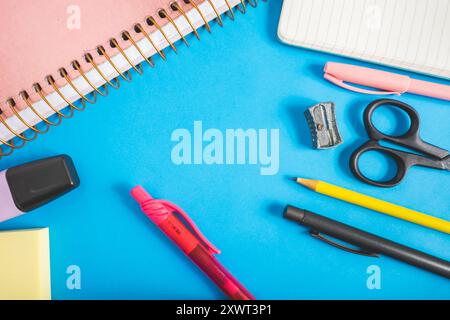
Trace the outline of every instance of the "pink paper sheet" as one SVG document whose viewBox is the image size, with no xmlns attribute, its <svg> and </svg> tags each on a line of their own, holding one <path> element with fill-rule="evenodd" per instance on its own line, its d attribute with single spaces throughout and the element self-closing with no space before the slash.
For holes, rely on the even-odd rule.
<svg viewBox="0 0 450 320">
<path fill-rule="evenodd" d="M 141 23 L 150 33 L 153 29 L 144 23 L 146 16 L 152 16 L 162 25 L 166 24 L 169 20 L 160 18 L 158 14 L 159 9 L 164 8 L 174 18 L 179 15 L 169 8 L 173 0 L 129 0 L 125 1 L 117 0 L 1 0 L 0 5 L 1 20 L 0 45 L 0 106 L 5 115 L 12 115 L 5 101 L 12 97 L 21 109 L 25 106 L 19 95 L 19 91 L 26 90 L 34 100 L 38 99 L 31 86 L 37 81 L 49 92 L 45 76 L 52 74 L 55 79 L 60 79 L 58 68 L 65 67 L 68 72 L 75 72 L 70 64 L 75 59 L 84 64 L 83 53 L 91 52 L 96 60 L 101 60 L 94 49 L 99 45 L 104 45 L 112 55 L 116 49 L 111 49 L 108 42 L 111 37 L 121 40 L 120 33 L 124 30 L 132 30 L 135 23 Z M 78 9 L 80 13 L 80 29 L 70 29 L 68 25 L 77 15 Z M 177 0 L 187 11 L 193 6 L 185 4 L 183 0 Z M 139 40 L 139 34 L 131 32 L 132 36 Z M 129 43 L 122 43 L 127 47 Z M 83 67 L 88 68 L 88 64 Z"/>
</svg>

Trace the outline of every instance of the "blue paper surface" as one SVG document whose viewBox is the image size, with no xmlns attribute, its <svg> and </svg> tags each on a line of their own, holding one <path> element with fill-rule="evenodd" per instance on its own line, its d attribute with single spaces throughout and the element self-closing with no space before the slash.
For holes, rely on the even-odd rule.
<svg viewBox="0 0 450 320">
<path fill-rule="evenodd" d="M 81 179 L 81 188 L 32 213 L 0 225 L 1 230 L 50 227 L 52 283 L 53 299 L 221 299 L 225 297 L 142 213 L 129 194 L 132 187 L 140 183 L 155 197 L 170 200 L 188 212 L 203 232 L 223 252 L 219 259 L 258 299 L 450 299 L 449 280 L 386 257 L 375 259 L 349 254 L 311 238 L 305 229 L 282 218 L 283 206 L 290 204 L 307 209 L 445 259 L 450 261 L 450 236 L 442 233 L 319 195 L 297 185 L 289 179 L 298 176 L 319 179 L 356 190 L 445 219 L 450 220 L 449 172 L 414 167 L 400 186 L 387 190 L 365 185 L 351 175 L 347 161 L 354 149 L 367 139 L 362 120 L 362 111 L 375 98 L 343 90 L 324 80 L 322 69 L 327 60 L 367 65 L 361 62 L 287 46 L 278 41 L 276 32 L 282 2 L 272 0 L 248 11 L 246 15 L 237 14 L 236 22 L 224 17 L 225 27 L 214 26 L 212 35 L 201 30 L 201 42 L 190 36 L 190 49 L 179 43 L 179 54 L 168 53 L 167 62 L 157 59 L 157 67 L 153 70 L 146 66 L 143 78 L 134 73 L 133 82 L 122 87 L 86 110 L 0 162 L 1 169 L 41 158 L 65 153 L 73 158 Z M 201 121 L 204 129 L 279 129 L 279 170 L 277 175 L 262 176 L 258 165 L 175 165 L 170 157 L 176 142 L 171 141 L 172 132 L 184 128 L 193 132 L 194 121 Z M 309 131 L 303 113 L 306 108 L 323 101 L 335 101 L 338 122 L 345 144 L 333 150 L 320 151 L 312 150 Z M 399 99 L 411 105 L 420 113 L 422 134 L 425 140 L 449 150 L 450 146 L 450 103 L 417 96 L 405 95 Z M 378 265 L 381 271 L 381 290 L 368 290 L 368 267 Z M 81 271 L 81 290 L 69 290 L 67 267 L 77 265 Z M 383 127 L 394 116 L 387 113 L 378 119 Z M 377 159 L 369 157 L 365 166 L 377 168 Z M 416 78 L 445 82 L 411 73 Z"/>
</svg>

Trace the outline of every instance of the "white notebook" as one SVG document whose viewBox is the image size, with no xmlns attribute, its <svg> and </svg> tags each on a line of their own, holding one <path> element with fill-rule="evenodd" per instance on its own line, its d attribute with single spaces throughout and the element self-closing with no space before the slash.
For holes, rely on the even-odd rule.
<svg viewBox="0 0 450 320">
<path fill-rule="evenodd" d="M 279 38 L 284 42 L 289 44 L 395 67 L 444 78 L 450 80 L 450 0 L 284 0 L 278 32 Z"/>
</svg>

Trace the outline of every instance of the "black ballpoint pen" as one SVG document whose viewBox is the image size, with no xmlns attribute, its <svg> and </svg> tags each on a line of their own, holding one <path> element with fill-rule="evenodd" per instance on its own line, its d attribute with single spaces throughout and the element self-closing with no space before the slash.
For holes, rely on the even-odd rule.
<svg viewBox="0 0 450 320">
<path fill-rule="evenodd" d="M 426 270 L 450 279 L 450 262 L 394 242 L 339 222 L 314 213 L 291 206 L 287 206 L 284 212 L 284 218 L 298 223 L 309 228 L 311 235 L 339 248 L 355 253 L 370 256 L 385 255 Z M 329 236 L 360 248 L 362 250 L 355 250 L 347 248 L 324 237 L 322 234 Z"/>
</svg>

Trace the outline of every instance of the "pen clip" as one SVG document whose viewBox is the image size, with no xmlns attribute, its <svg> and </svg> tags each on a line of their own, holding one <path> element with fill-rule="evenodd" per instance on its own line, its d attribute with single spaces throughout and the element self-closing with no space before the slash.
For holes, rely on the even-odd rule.
<svg viewBox="0 0 450 320">
<path fill-rule="evenodd" d="M 172 203 L 168 201 L 162 200 L 158 200 L 159 203 L 164 206 L 168 209 L 172 211 L 172 212 L 181 216 L 187 224 L 192 230 L 196 236 L 205 246 L 209 253 L 214 254 L 219 254 L 222 252 L 218 249 L 204 236 L 196 225 L 186 212 L 179 207 Z"/>
<path fill-rule="evenodd" d="M 396 95 L 400 96 L 402 94 L 399 92 L 379 91 L 368 90 L 347 84 L 342 80 L 337 78 L 331 74 L 325 73 L 324 78 L 336 85 L 346 89 L 352 91 L 359 93 L 367 94 L 372 95 Z"/>
<path fill-rule="evenodd" d="M 368 252 L 363 250 L 358 250 L 354 249 L 344 246 L 325 237 L 318 232 L 314 230 L 310 230 L 310 235 L 315 238 L 320 240 L 332 246 L 351 253 L 364 256 L 377 258 L 379 257 L 377 254 Z"/>
</svg>

